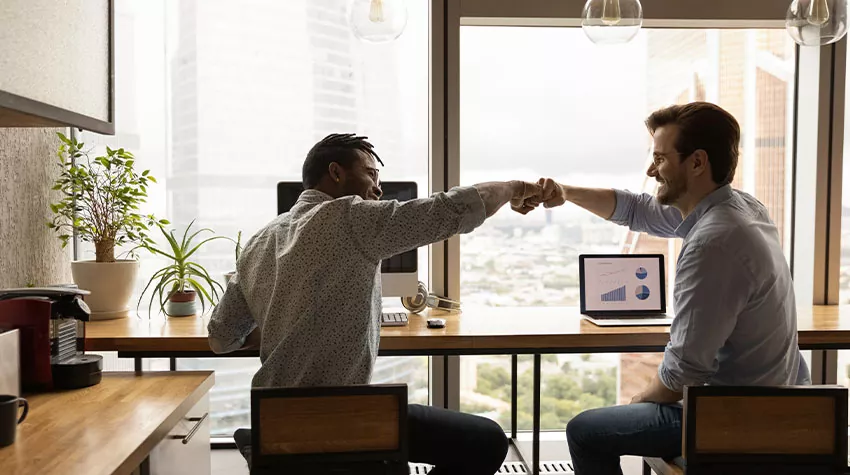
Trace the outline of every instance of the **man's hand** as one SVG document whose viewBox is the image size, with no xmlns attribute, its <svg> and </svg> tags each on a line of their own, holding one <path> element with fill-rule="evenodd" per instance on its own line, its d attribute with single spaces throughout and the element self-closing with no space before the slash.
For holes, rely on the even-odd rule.
<svg viewBox="0 0 850 475">
<path fill-rule="evenodd" d="M 512 209 L 517 212 L 524 215 L 536 208 L 538 204 L 542 201 L 543 191 L 541 184 L 521 181 L 512 182 L 513 194 L 510 204 Z"/>
<path fill-rule="evenodd" d="M 669 404 L 677 402 L 681 400 L 684 395 L 680 392 L 672 391 L 663 384 L 657 374 L 656 374 L 643 390 L 632 398 L 630 404 L 649 402 L 660 404 Z"/>
<path fill-rule="evenodd" d="M 566 191 L 564 187 L 555 181 L 549 178 L 541 178 L 538 183 L 542 189 L 542 194 L 540 202 L 544 205 L 545 208 L 551 208 L 563 205 L 566 201 Z"/>
</svg>

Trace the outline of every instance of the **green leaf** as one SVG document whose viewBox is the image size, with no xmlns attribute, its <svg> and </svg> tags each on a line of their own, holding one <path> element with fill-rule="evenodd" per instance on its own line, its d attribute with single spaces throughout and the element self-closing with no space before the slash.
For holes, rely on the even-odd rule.
<svg viewBox="0 0 850 475">
<path fill-rule="evenodd" d="M 197 251 L 201 246 L 207 242 L 220 239 L 229 239 L 223 236 L 215 236 L 206 239 L 202 241 L 193 248 L 192 250 L 185 254 L 185 258 L 189 257 Z"/>
</svg>

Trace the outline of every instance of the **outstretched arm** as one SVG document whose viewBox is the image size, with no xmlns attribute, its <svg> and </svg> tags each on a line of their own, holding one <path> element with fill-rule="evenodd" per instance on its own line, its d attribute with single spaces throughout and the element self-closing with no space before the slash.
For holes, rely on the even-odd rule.
<svg viewBox="0 0 850 475">
<path fill-rule="evenodd" d="M 644 232 L 661 237 L 682 237 L 676 235 L 676 229 L 682 221 L 681 213 L 675 208 L 661 204 L 650 194 L 635 194 L 625 191 L 609 189 L 586 188 L 560 184 L 549 178 L 539 181 L 543 189 L 543 198 L 541 202 L 548 208 L 559 206 L 569 201 L 607 220 L 629 227 L 633 231 Z"/>
<path fill-rule="evenodd" d="M 510 202 L 513 209 L 524 214 L 534 208 L 524 204 L 527 199 L 540 196 L 542 188 L 538 184 L 519 181 L 483 183 L 468 187 L 457 187 L 445 192 L 436 193 L 429 198 L 406 201 L 365 201 L 354 198 L 347 217 L 347 222 L 361 252 L 371 259 L 380 260 L 415 248 L 444 240 L 456 234 L 470 232 L 498 211 L 501 207 Z"/>
</svg>

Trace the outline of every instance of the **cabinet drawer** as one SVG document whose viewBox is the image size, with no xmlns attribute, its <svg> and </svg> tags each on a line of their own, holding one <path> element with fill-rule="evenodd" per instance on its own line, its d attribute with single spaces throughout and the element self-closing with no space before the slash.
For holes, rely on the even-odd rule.
<svg viewBox="0 0 850 475">
<path fill-rule="evenodd" d="M 210 475 L 211 471 L 210 456 L 210 430 L 209 407 L 209 396 L 207 393 L 169 433 L 167 437 L 157 445 L 150 455 L 150 475 Z"/>
</svg>

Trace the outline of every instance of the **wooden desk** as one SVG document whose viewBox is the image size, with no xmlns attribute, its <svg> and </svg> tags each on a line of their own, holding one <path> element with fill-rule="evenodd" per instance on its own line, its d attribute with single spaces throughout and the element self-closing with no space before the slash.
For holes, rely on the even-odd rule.
<svg viewBox="0 0 850 475">
<path fill-rule="evenodd" d="M 26 396 L 30 406 L 29 416 L 18 428 L 17 440 L 13 445 L 0 449 L 0 473 L 7 475 L 56 475 L 76 474 L 99 475 L 115 474 L 126 475 L 142 464 L 151 452 L 208 392 L 214 384 L 213 372 L 127 373 L 105 373 L 101 384 L 82 389 Z"/>
<path fill-rule="evenodd" d="M 598 327 L 582 319 L 577 308 L 564 307 L 544 308 L 477 308 L 473 307 L 456 314 L 429 311 L 419 315 L 411 315 L 409 325 L 402 327 L 386 327 L 382 329 L 380 349 L 382 355 L 508 354 L 524 353 L 661 351 L 669 339 L 669 327 Z M 86 328 L 86 349 L 90 351 L 117 351 L 129 356 L 212 356 L 207 340 L 207 317 L 155 318 L 147 321 L 132 317 L 124 319 L 89 323 Z M 803 349 L 827 349 L 850 348 L 850 306 L 815 306 L 798 309 L 799 343 Z M 430 316 L 438 316 L 448 321 L 444 329 L 428 329 L 424 321 Z M 256 351 L 234 353 L 228 356 L 256 356 Z"/>
<path fill-rule="evenodd" d="M 636 352 L 661 352 L 669 340 L 669 327 L 599 327 L 582 319 L 577 308 L 485 308 L 465 307 L 462 314 L 450 314 L 428 311 L 420 315 L 411 315 L 409 325 L 402 327 L 384 327 L 381 332 L 380 355 L 461 355 L 514 354 L 514 368 L 517 354 L 533 354 L 533 429 L 532 456 L 527 459 L 521 454 L 527 467 L 539 467 L 540 389 L 541 354 L 557 353 Z M 86 347 L 88 351 L 118 351 L 119 356 L 136 357 L 136 368 L 141 369 L 141 357 L 215 356 L 208 347 L 207 318 L 184 317 L 178 318 L 143 320 L 133 318 L 87 324 Z M 802 349 L 831 349 L 850 348 L 850 306 L 815 306 L 798 309 L 799 342 Z M 448 320 L 444 329 L 429 329 L 424 322 L 430 315 Z M 230 353 L 225 356 L 257 356 L 257 350 Z"/>
</svg>

